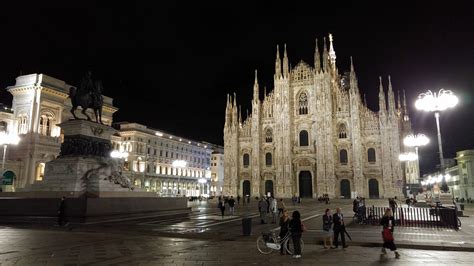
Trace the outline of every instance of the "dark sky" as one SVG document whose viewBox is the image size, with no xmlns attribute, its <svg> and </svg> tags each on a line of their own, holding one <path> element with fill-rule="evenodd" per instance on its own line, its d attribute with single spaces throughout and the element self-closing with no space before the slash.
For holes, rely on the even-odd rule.
<svg viewBox="0 0 474 266">
<path fill-rule="evenodd" d="M 406 89 L 409 102 L 413 104 L 416 96 L 427 89 L 451 88 L 461 99 L 459 106 L 440 115 L 445 157 L 453 157 L 456 151 L 474 147 L 474 102 L 474 6 L 467 1 L 389 1 L 364 3 L 360 1 L 333 1 L 341 4 L 324 4 L 320 1 L 311 1 L 312 5 L 287 1 L 280 3 L 273 1 L 222 1 L 207 4 L 202 1 L 177 2 L 169 1 L 149 1 L 145 4 L 115 1 L 113 5 L 70 1 L 28 4 L 11 1 L 2 4 L 0 20 L 1 39 L 0 50 L 0 87 L 11 85 L 20 73 L 44 73 L 76 85 L 86 69 L 92 69 L 96 79 L 103 79 L 106 95 L 114 98 L 115 105 L 121 109 L 114 116 L 115 121 L 134 121 L 190 138 L 222 144 L 222 136 L 226 95 L 235 91 L 239 102 L 245 110 L 250 107 L 254 70 L 258 68 L 261 87 L 272 88 L 276 44 L 287 43 L 289 58 L 294 67 L 301 59 L 313 65 L 314 39 L 333 34 L 339 72 L 349 69 L 349 56 L 353 56 L 360 88 L 366 94 L 371 108 L 377 110 L 378 75 L 391 75 L 394 89 Z M 421 150 L 421 162 L 423 171 L 432 169 L 438 161 L 435 122 L 433 115 L 410 109 L 415 131 L 423 132 L 432 139 L 431 145 Z M 0 101 L 10 104 L 11 98 L 5 90 L 0 91 Z"/>
</svg>

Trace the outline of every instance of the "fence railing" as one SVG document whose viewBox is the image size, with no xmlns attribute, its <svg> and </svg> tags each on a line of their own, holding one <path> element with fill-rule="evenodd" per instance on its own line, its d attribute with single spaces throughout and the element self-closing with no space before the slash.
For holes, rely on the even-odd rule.
<svg viewBox="0 0 474 266">
<path fill-rule="evenodd" d="M 397 207 L 392 209 L 397 226 L 403 226 L 407 227 L 411 226 L 416 227 L 451 228 L 457 230 L 459 229 L 457 211 L 455 208 L 437 207 L 421 208 L 423 207 Z M 359 208 L 360 222 L 366 224 L 379 225 L 387 207 L 377 207 L 373 206 L 369 207 Z"/>
</svg>

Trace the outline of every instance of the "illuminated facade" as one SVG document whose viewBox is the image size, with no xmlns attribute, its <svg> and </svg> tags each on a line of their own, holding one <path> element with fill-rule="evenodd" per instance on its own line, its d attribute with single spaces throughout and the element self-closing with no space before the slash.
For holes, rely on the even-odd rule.
<svg viewBox="0 0 474 266">
<path fill-rule="evenodd" d="M 44 173 L 45 163 L 54 159 L 59 155 L 61 140 L 61 131 L 58 124 L 71 118 L 71 102 L 68 96 L 70 86 L 61 80 L 42 74 L 31 74 L 17 77 L 15 85 L 7 87 L 6 90 L 13 95 L 12 108 L 0 110 L 0 124 L 2 129 L 10 134 L 18 134 L 21 140 L 17 146 L 8 146 L 7 159 L 4 170 L 12 171 L 15 175 L 15 180 L 13 186 L 3 187 L 4 191 L 11 191 L 17 188 L 22 188 L 29 184 L 42 180 Z M 104 96 L 103 119 L 104 124 L 111 125 L 112 121 L 112 116 L 118 109 L 113 106 L 111 98 Z M 89 115 L 92 115 L 92 111 L 88 110 Z"/>
<path fill-rule="evenodd" d="M 285 47 L 282 60 L 277 46 L 274 81 L 274 88 L 269 94 L 265 91 L 263 101 L 259 95 L 259 86 L 256 72 L 253 90 L 252 111 L 244 120 L 238 107 L 236 97 L 228 96 L 225 115 L 224 138 L 224 194 L 260 196 L 270 192 L 277 197 L 290 197 L 297 194 L 303 197 L 317 197 L 327 193 L 331 197 L 350 197 L 361 196 L 369 198 L 401 196 L 406 174 L 418 175 L 418 164 L 410 164 L 402 165 L 398 158 L 400 153 L 409 149 L 402 146 L 402 138 L 412 132 L 405 99 L 396 101 L 390 78 L 388 76 L 388 92 L 385 92 L 380 77 L 379 112 L 373 112 L 362 99 L 357 82 L 356 74 L 352 62 L 349 71 L 340 74 L 336 64 L 336 56 L 331 35 L 328 50 L 325 41 L 322 53 L 320 53 L 316 44 L 313 67 L 302 61 L 291 69 Z"/>
<path fill-rule="evenodd" d="M 214 196 L 218 196 L 222 195 L 223 191 L 224 173 L 224 153 L 223 148 L 216 148 L 211 155 L 211 195 Z"/>
<path fill-rule="evenodd" d="M 210 180 L 211 176 L 210 161 L 212 150 L 211 146 L 207 143 L 190 140 L 158 130 L 152 129 L 140 124 L 134 123 L 122 122 L 115 125 L 119 131 L 116 135 L 112 137 L 112 143 L 113 149 L 123 152 L 128 152 L 129 156 L 124 161 L 123 174 L 130 178 L 135 187 L 141 188 L 147 191 L 152 191 L 164 196 L 206 196 L 210 194 Z"/>
</svg>

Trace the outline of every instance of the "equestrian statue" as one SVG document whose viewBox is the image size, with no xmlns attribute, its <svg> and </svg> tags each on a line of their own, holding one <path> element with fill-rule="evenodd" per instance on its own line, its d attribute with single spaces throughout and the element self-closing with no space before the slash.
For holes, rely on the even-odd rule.
<svg viewBox="0 0 474 266">
<path fill-rule="evenodd" d="M 72 106 L 71 113 L 75 119 L 80 119 L 75 115 L 75 111 L 79 105 L 82 109 L 81 113 L 86 116 L 88 121 L 92 121 L 90 117 L 86 112 L 89 108 L 93 109 L 97 123 L 103 124 L 101 119 L 102 117 L 103 97 L 102 94 L 103 87 L 101 81 L 92 81 L 92 73 L 88 71 L 81 81 L 78 87 L 71 87 L 69 91 L 69 97 L 71 98 Z"/>
</svg>

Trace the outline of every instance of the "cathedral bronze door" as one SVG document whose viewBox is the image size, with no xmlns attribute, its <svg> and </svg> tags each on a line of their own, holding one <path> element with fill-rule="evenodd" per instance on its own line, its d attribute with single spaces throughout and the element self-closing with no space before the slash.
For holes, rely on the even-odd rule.
<svg viewBox="0 0 474 266">
<path fill-rule="evenodd" d="M 268 195 L 269 192 L 272 197 L 274 195 L 273 188 L 273 181 L 271 180 L 266 180 L 265 183 L 265 195 Z"/>
<path fill-rule="evenodd" d="M 302 198 L 312 198 L 313 191 L 312 184 L 312 176 L 310 172 L 308 171 L 301 171 L 299 174 L 299 196 Z"/>
<path fill-rule="evenodd" d="M 342 179 L 340 182 L 340 190 L 341 196 L 342 196 L 346 199 L 350 199 L 351 194 L 350 189 L 350 184 L 349 180 L 345 179 Z"/>
<path fill-rule="evenodd" d="M 250 181 L 246 180 L 244 181 L 243 182 L 243 195 L 244 197 L 248 195 L 251 195 L 251 190 Z"/>
<path fill-rule="evenodd" d="M 378 181 L 375 179 L 370 179 L 368 184 L 369 188 L 369 198 L 379 198 L 379 188 Z"/>
</svg>

